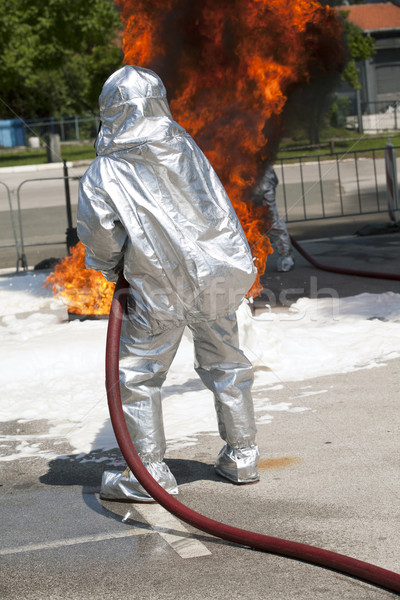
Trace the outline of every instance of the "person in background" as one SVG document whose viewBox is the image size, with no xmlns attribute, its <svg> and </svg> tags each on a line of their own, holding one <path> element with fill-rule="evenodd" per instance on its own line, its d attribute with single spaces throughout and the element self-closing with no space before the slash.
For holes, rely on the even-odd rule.
<svg viewBox="0 0 400 600">
<path fill-rule="evenodd" d="M 256 203 L 268 207 L 268 217 L 270 221 L 270 225 L 267 234 L 273 247 L 277 254 L 277 270 L 281 272 L 286 272 L 292 270 L 295 264 L 293 252 L 290 238 L 285 221 L 279 217 L 276 201 L 276 188 L 279 182 L 278 178 L 274 169 L 271 165 L 268 165 L 262 177 L 252 192 L 252 200 Z"/>
<path fill-rule="evenodd" d="M 163 83 L 154 72 L 140 67 L 126 66 L 109 76 L 99 97 L 101 125 L 95 144 L 97 156 L 80 182 L 77 226 L 79 238 L 85 246 L 85 267 L 101 271 L 109 281 L 116 281 L 121 271 L 129 284 L 127 311 L 122 323 L 120 346 L 120 384 L 123 407 L 128 429 L 139 456 L 158 483 L 171 494 L 178 493 L 176 480 L 164 460 L 166 448 L 161 402 L 161 389 L 186 327 L 190 328 L 193 338 L 196 370 L 202 381 L 213 393 L 220 437 L 226 442 L 216 460 L 215 467 L 218 474 L 236 484 L 252 483 L 259 480 L 257 465 L 259 456 L 251 391 L 253 380 L 252 366 L 239 347 L 236 310 L 255 280 L 256 270 L 245 235 L 223 186 L 203 153 L 184 129 L 172 119 Z M 153 501 L 130 471 L 104 471 L 100 496 L 107 500 Z"/>
</svg>

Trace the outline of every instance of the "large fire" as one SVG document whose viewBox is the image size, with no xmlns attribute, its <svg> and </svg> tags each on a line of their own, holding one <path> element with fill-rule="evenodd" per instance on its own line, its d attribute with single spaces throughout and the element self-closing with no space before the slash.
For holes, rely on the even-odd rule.
<svg viewBox="0 0 400 600">
<path fill-rule="evenodd" d="M 195 0 L 116 0 L 124 26 L 123 50 L 125 63 L 151 68 L 160 75 L 166 86 L 173 116 L 196 139 L 221 178 L 241 222 L 252 250 L 259 275 L 250 295 L 257 296 L 261 290 L 259 278 L 264 272 L 267 258 L 272 251 L 266 232 L 268 228 L 266 209 L 249 203 L 249 194 L 266 161 L 273 162 L 281 129 L 281 116 L 289 93 L 295 85 L 306 83 L 314 72 L 326 73 L 339 71 L 342 65 L 341 28 L 334 11 L 313 0 Z"/>
<path fill-rule="evenodd" d="M 115 285 L 105 280 L 102 274 L 84 267 L 84 254 L 85 252 L 83 244 L 79 242 L 76 246 L 71 249 L 71 255 L 64 258 L 60 264 L 56 265 L 54 272 L 47 277 L 45 285 L 51 285 L 54 295 L 62 299 L 65 303 L 70 313 L 89 315 L 90 314 L 109 314 L 113 294 Z"/>
</svg>

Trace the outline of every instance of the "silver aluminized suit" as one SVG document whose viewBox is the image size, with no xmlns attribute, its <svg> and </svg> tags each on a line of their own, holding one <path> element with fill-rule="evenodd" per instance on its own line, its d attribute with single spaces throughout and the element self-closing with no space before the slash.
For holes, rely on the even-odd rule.
<svg viewBox="0 0 400 600">
<path fill-rule="evenodd" d="M 276 201 L 276 187 L 280 183 L 273 167 L 269 165 L 258 184 L 253 190 L 252 199 L 256 202 L 268 207 L 268 215 L 270 222 L 270 226 L 267 233 L 274 248 L 277 252 L 277 270 L 281 272 L 289 271 L 294 268 L 295 262 L 290 238 L 285 221 L 279 217 Z"/>
<path fill-rule="evenodd" d="M 207 159 L 187 132 L 172 119 L 163 83 L 155 73 L 144 68 L 125 66 L 116 72 L 106 81 L 99 99 L 101 126 L 96 142 L 97 157 L 82 178 L 79 191 L 78 234 L 86 249 L 86 267 L 101 271 L 108 280 L 115 281 L 122 269 L 129 284 L 128 309 L 122 324 L 120 348 L 120 379 L 122 400 L 128 428 L 138 453 L 152 475 L 169 493 L 177 493 L 176 481 L 163 460 L 166 448 L 161 407 L 161 388 L 186 326 L 192 330 L 195 353 L 195 367 L 204 384 L 213 392 L 220 434 L 226 443 L 216 461 L 216 472 L 239 484 L 258 480 L 257 466 L 258 454 L 251 389 L 253 375 L 250 363 L 239 349 L 235 311 L 255 279 L 255 268 L 245 235 L 223 187 Z M 101 497 L 111 499 L 152 500 L 129 471 L 103 473 Z"/>
</svg>

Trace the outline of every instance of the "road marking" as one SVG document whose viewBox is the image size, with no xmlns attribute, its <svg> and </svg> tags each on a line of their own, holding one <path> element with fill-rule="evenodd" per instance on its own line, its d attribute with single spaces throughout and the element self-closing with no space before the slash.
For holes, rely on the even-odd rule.
<svg viewBox="0 0 400 600">
<path fill-rule="evenodd" d="M 147 528 L 133 527 L 126 531 L 110 533 L 103 533 L 71 538 L 57 540 L 36 544 L 29 544 L 22 546 L 11 548 L 0 549 L 0 555 L 7 555 L 51 549 L 60 548 L 79 544 L 96 542 L 115 539 L 130 537 L 138 535 L 154 534 L 156 532 Z"/>
<path fill-rule="evenodd" d="M 147 522 L 151 528 L 139 525 L 132 527 L 125 531 L 109 533 L 102 533 L 50 541 L 34 544 L 28 544 L 15 547 L 0 549 L 0 555 L 8 555 L 60 548 L 86 543 L 90 543 L 157 533 L 164 539 L 182 559 L 211 555 L 212 554 L 202 542 L 191 537 L 190 533 L 180 521 L 158 504 L 135 504 L 134 508 Z M 133 515 L 129 511 L 121 521 L 124 522 Z"/>
<path fill-rule="evenodd" d="M 202 542 L 191 537 L 190 533 L 180 521 L 158 504 L 136 504 L 134 509 L 142 515 L 152 528 L 156 532 L 174 549 L 181 558 L 191 558 L 208 555 L 212 554 Z"/>
</svg>

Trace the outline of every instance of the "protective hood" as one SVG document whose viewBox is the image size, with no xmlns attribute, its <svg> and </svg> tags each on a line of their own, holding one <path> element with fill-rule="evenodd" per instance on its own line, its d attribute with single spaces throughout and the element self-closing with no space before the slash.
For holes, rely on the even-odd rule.
<svg viewBox="0 0 400 600">
<path fill-rule="evenodd" d="M 99 100 L 102 125 L 96 143 L 97 157 L 81 180 L 78 210 L 78 235 L 86 247 L 86 266 L 103 272 L 107 279 L 114 281 L 122 268 L 129 283 L 132 303 L 136 306 L 132 318 L 143 326 L 151 328 L 153 332 L 190 321 L 210 320 L 233 313 L 255 279 L 255 269 L 247 241 L 227 194 L 207 159 L 191 137 L 172 119 L 163 84 L 156 74 L 144 68 L 125 66 L 112 75 L 105 83 Z"/>
<path fill-rule="evenodd" d="M 100 116 L 102 124 L 95 146 L 98 155 L 104 155 L 119 151 L 125 151 L 150 141 L 160 140 L 184 132 L 183 128 L 173 121 L 166 96 L 166 90 L 160 78 L 150 70 L 131 66 L 126 66 L 113 74 L 106 82 L 99 98 Z"/>
</svg>

